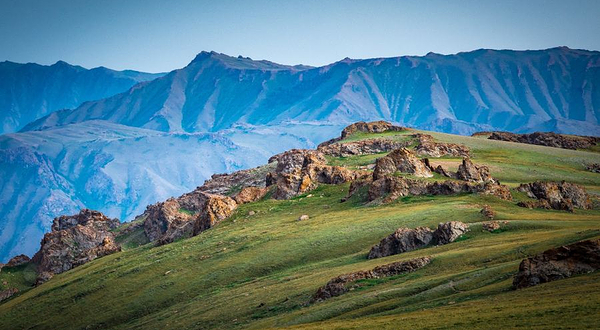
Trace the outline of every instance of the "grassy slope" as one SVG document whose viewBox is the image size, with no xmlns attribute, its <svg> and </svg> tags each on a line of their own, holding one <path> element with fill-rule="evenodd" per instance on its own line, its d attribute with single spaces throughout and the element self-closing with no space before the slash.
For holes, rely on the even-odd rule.
<svg viewBox="0 0 600 330">
<path fill-rule="evenodd" d="M 517 327 L 560 328 L 590 325 L 600 310 L 600 274 L 590 274 L 518 291 L 510 290 L 512 277 L 523 257 L 563 244 L 600 236 L 600 210 L 567 212 L 524 209 L 493 197 L 472 195 L 405 198 L 385 206 L 364 206 L 358 195 L 345 203 L 339 203 L 348 190 L 347 185 L 323 186 L 311 193 L 313 197 L 299 197 L 289 201 L 266 200 L 241 206 L 233 217 L 197 237 L 160 247 L 146 245 L 102 258 L 56 277 L 49 282 L 0 305 L 0 328 L 140 329 L 305 327 L 310 328 L 390 328 L 405 327 L 426 328 L 479 326 L 488 328 Z M 600 154 L 433 133 L 437 140 L 466 144 L 473 149 L 475 162 L 489 165 L 493 175 L 512 186 L 537 179 L 567 180 L 583 184 L 592 192 L 600 194 L 600 175 L 584 171 L 583 162 L 600 162 Z M 449 219 L 473 223 L 472 230 L 459 242 L 368 261 L 366 255 L 371 246 L 400 226 L 432 226 Z M 360 289 L 321 303 L 306 305 L 314 291 L 334 276 L 383 264 L 425 255 L 434 257 L 432 264 L 417 272 L 389 279 L 368 282 Z M 479 212 L 482 204 L 489 204 L 497 211 L 499 220 L 510 220 L 509 226 L 497 233 L 483 232 L 479 223 L 483 220 Z M 360 165 L 371 162 L 377 157 L 365 156 L 334 160 L 341 163 Z M 310 221 L 295 221 L 301 213 L 310 215 Z M 447 158 L 443 162 L 458 163 L 459 159 Z M 254 216 L 246 216 L 251 209 L 257 212 Z"/>
</svg>

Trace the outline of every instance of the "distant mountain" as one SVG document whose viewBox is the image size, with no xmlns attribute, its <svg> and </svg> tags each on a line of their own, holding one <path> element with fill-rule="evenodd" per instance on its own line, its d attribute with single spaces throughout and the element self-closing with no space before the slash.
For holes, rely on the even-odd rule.
<svg viewBox="0 0 600 330">
<path fill-rule="evenodd" d="M 30 122 L 58 110 L 77 107 L 84 102 L 102 99 L 126 91 L 137 83 L 152 80 L 164 74 L 152 74 L 128 70 L 124 71 L 115 71 L 102 67 L 87 69 L 60 61 L 50 66 L 46 66 L 32 63 L 22 64 L 5 61 L 0 63 L 0 134 L 13 132 L 17 131 Z"/>
<path fill-rule="evenodd" d="M 76 109 L 56 112 L 27 126 L 26 131 L 96 119 L 106 120 L 125 125 L 164 131 L 199 132 L 214 132 L 241 123 L 270 125 L 288 121 L 321 121 L 339 124 L 363 120 L 385 119 L 409 126 L 462 134 L 468 134 L 478 130 L 498 130 L 520 132 L 543 129 L 566 133 L 600 135 L 600 52 L 561 48 L 536 51 L 480 50 L 452 55 L 429 54 L 423 57 L 410 56 L 361 60 L 347 59 L 319 68 L 285 66 L 270 62 L 231 57 L 213 52 L 202 52 L 186 67 L 124 93 L 99 101 L 86 103 Z"/>
</svg>

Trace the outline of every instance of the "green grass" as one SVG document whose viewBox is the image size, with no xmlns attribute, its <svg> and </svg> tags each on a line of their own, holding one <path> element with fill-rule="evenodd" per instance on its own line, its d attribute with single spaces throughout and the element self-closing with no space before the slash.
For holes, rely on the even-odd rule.
<svg viewBox="0 0 600 330">
<path fill-rule="evenodd" d="M 267 199 L 240 206 L 232 217 L 196 237 L 157 247 L 135 241 L 136 231 L 122 239 L 129 243 L 126 251 L 101 258 L 57 276 L 50 281 L 0 305 L 0 329 L 107 329 L 257 329 L 291 327 L 312 329 L 417 328 L 592 328 L 600 309 L 600 273 L 593 273 L 517 291 L 511 289 L 512 278 L 522 258 L 553 247 L 600 236 L 600 210 L 578 210 L 574 213 L 519 208 L 516 203 L 478 195 L 404 197 L 386 205 L 366 205 L 363 191 L 342 203 L 350 184 L 322 186 L 306 195 L 285 201 Z M 600 162 L 599 154 L 432 133 L 440 141 L 466 144 L 472 149 L 474 162 L 489 165 L 493 175 L 512 186 L 535 180 L 567 180 L 584 184 L 591 192 L 600 193 L 599 175 L 582 169 L 581 160 Z M 433 226 L 451 219 L 471 223 L 471 231 L 454 243 L 374 260 L 365 259 L 371 246 L 399 227 Z M 320 303 L 308 303 L 314 292 L 332 278 L 342 274 L 420 256 L 432 256 L 432 263 L 417 272 L 385 279 L 362 281 L 360 288 Z M 497 212 L 496 220 L 509 221 L 499 232 L 490 233 L 482 229 L 483 216 L 478 212 L 485 203 Z M 346 166 L 359 166 L 381 155 L 330 160 Z M 309 221 L 295 221 L 302 214 L 310 215 Z M 516 199 L 527 198 L 515 192 Z"/>
</svg>

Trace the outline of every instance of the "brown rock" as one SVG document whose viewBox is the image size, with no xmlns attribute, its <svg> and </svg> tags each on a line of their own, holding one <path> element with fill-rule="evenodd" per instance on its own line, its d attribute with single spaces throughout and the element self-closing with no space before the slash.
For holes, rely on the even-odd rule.
<svg viewBox="0 0 600 330">
<path fill-rule="evenodd" d="M 445 143 L 435 142 L 434 138 L 431 135 L 418 133 L 412 136 L 418 140 L 418 144 L 415 148 L 417 155 L 423 155 L 433 157 L 451 156 L 458 157 L 470 157 L 470 149 L 466 146 L 457 144 L 449 143 Z"/>
<path fill-rule="evenodd" d="M 297 220 L 298 221 L 304 221 L 309 220 L 310 217 L 308 215 L 304 214 L 300 216 Z"/>
<path fill-rule="evenodd" d="M 519 206 L 531 208 L 544 208 L 549 209 L 573 211 L 574 208 L 589 209 L 592 207 L 591 199 L 583 186 L 563 181 L 559 183 L 557 182 L 542 182 L 538 181 L 531 183 L 519 185 L 518 191 L 524 192 L 531 198 L 537 199 L 539 201 L 527 201 L 519 203 Z"/>
<path fill-rule="evenodd" d="M 268 191 L 268 188 L 265 187 L 261 188 L 251 186 L 253 187 L 246 187 L 242 188 L 240 192 L 233 197 L 237 204 L 243 204 L 252 202 L 257 201 L 264 197 Z"/>
<path fill-rule="evenodd" d="M 373 178 L 376 180 L 384 176 L 392 174 L 398 171 L 412 174 L 418 177 L 431 177 L 433 176 L 428 165 L 428 161 L 417 158 L 413 152 L 405 148 L 401 148 L 393 151 L 387 155 L 376 160 L 376 163 L 373 174 Z"/>
<path fill-rule="evenodd" d="M 500 223 L 497 221 L 491 221 L 489 222 L 485 222 L 482 224 L 482 228 L 487 231 L 492 232 L 501 228 Z"/>
<path fill-rule="evenodd" d="M 349 142 L 342 142 L 320 145 L 317 150 L 326 155 L 337 157 L 345 157 L 357 155 L 378 154 L 376 153 L 388 152 L 392 150 L 408 146 L 409 142 L 404 142 L 381 138 L 376 138 L 372 139 Z"/>
<path fill-rule="evenodd" d="M 23 254 L 16 256 L 9 260 L 5 267 L 17 267 L 26 264 L 30 262 L 30 258 L 27 256 Z"/>
<path fill-rule="evenodd" d="M 600 269 L 600 238 L 593 240 L 588 240 L 548 250 L 538 255 L 523 260 L 519 267 L 519 272 L 514 276 L 513 286 L 518 289 L 532 286 L 556 280 L 570 277 L 577 274 L 582 274 L 592 272 Z"/>
<path fill-rule="evenodd" d="M 588 149 L 600 143 L 600 138 L 587 136 L 565 135 L 548 132 L 537 132 L 529 134 L 517 134 L 505 132 L 492 132 L 488 139 L 538 145 L 568 149 Z"/>
<path fill-rule="evenodd" d="M 486 219 L 492 220 L 495 216 L 495 211 L 488 205 L 484 205 L 480 212 Z"/>
<path fill-rule="evenodd" d="M 468 158 L 463 158 L 462 164 L 458 168 L 456 175 L 457 178 L 463 180 L 467 181 L 480 182 L 484 182 L 493 180 L 490 174 L 488 167 L 484 166 L 478 166 L 472 163 L 472 161 Z"/>
<path fill-rule="evenodd" d="M 600 164 L 598 163 L 587 164 L 586 168 L 588 171 L 596 173 L 600 173 Z"/>
<path fill-rule="evenodd" d="M 1 302 L 10 298 L 19 292 L 20 291 L 16 288 L 11 288 L 1 291 L 0 292 L 0 302 Z"/>
<path fill-rule="evenodd" d="M 421 257 L 401 262 L 397 262 L 376 267 L 374 269 L 366 271 L 360 271 L 339 276 L 330 280 L 326 285 L 318 289 L 311 301 L 313 302 L 322 301 L 345 293 L 349 291 L 353 282 L 363 279 L 378 278 L 393 276 L 401 274 L 413 272 L 425 266 L 431 262 L 431 257 Z M 360 285 L 355 285 L 353 286 L 357 287 Z"/>
<path fill-rule="evenodd" d="M 438 245 L 444 245 L 455 241 L 459 237 L 465 233 L 469 230 L 469 225 L 458 221 L 451 221 L 444 223 L 440 223 L 437 228 L 433 234 L 432 243 Z"/>
<path fill-rule="evenodd" d="M 31 260 L 37 265 L 39 273 L 43 274 L 37 282 L 41 283 L 49 279 L 52 275 L 61 273 L 100 257 L 120 251 L 120 246 L 114 242 L 114 234 L 110 231 L 119 225 L 118 219 L 111 219 L 97 211 L 83 209 L 80 213 L 72 216 L 62 216 L 54 219 L 51 232 L 44 235 L 40 249 Z"/>
<path fill-rule="evenodd" d="M 234 194 L 236 190 L 240 189 L 242 190 L 247 187 L 263 188 L 269 185 L 267 181 L 268 174 L 275 169 L 275 164 L 270 164 L 246 170 L 242 170 L 227 174 L 215 174 L 211 176 L 211 179 L 205 181 L 203 185 L 197 188 L 199 190 L 211 194 L 229 196 Z"/>
</svg>

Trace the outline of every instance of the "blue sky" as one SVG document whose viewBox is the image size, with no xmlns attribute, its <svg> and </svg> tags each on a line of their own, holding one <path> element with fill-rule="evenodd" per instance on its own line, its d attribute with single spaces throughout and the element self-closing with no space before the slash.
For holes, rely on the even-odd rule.
<svg viewBox="0 0 600 330">
<path fill-rule="evenodd" d="M 359 1 L 285 1 L 257 0 L 235 1 L 228 0 L 202 1 L 104 0 L 0 0 L 0 60 L 49 64 L 62 60 L 87 67 L 105 66 L 116 69 L 133 69 L 152 72 L 167 71 L 184 66 L 201 50 L 213 50 L 235 56 L 240 55 L 287 64 L 324 65 L 346 57 L 357 58 L 386 57 L 405 55 L 424 55 L 430 51 L 445 54 L 482 48 L 509 49 L 540 49 L 562 46 L 600 51 L 600 1 L 592 0 L 464 1 L 385 1 L 381 0 Z"/>
</svg>

